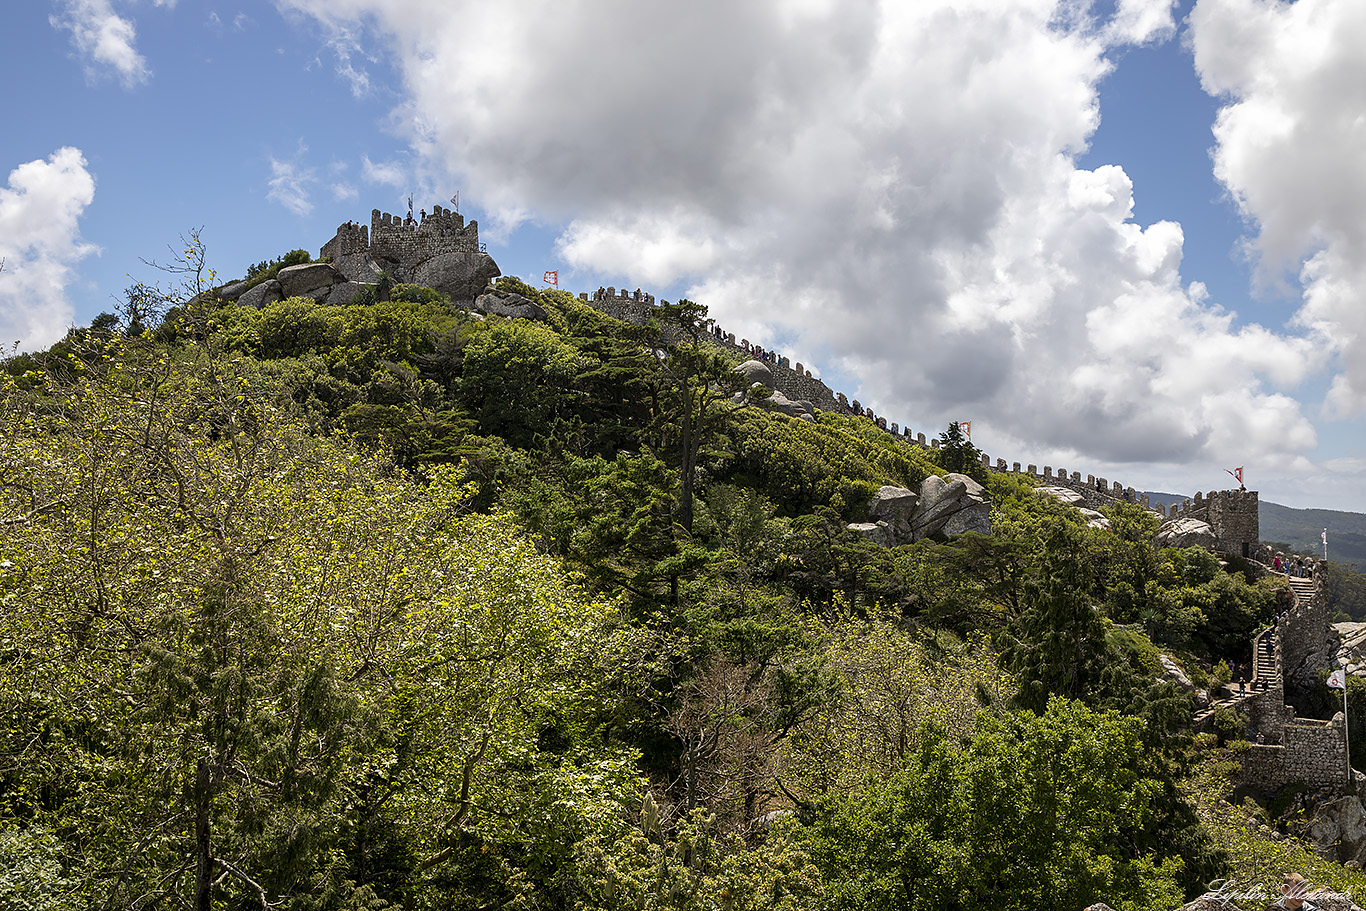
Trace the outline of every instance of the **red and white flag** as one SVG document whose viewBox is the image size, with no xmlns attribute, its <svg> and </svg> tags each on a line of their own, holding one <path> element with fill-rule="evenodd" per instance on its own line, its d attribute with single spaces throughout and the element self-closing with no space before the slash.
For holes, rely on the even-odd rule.
<svg viewBox="0 0 1366 911">
<path fill-rule="evenodd" d="M 959 424 L 960 428 L 969 439 L 971 435 L 971 421 L 960 421 Z"/>
<path fill-rule="evenodd" d="M 1243 467 L 1239 467 L 1231 471 L 1226 469 L 1226 473 L 1232 474 L 1241 486 L 1243 482 Z"/>
<path fill-rule="evenodd" d="M 558 271 L 546 271 L 544 274 L 543 281 L 548 284 L 558 287 Z"/>
<path fill-rule="evenodd" d="M 1327 680 L 1328 687 L 1346 690 L 1345 677 L 1345 669 L 1340 668 L 1332 673 Z"/>
</svg>

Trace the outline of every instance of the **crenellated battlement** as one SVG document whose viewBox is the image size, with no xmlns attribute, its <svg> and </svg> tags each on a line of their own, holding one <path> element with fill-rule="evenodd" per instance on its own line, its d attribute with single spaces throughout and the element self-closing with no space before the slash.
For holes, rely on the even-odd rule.
<svg viewBox="0 0 1366 911">
<path fill-rule="evenodd" d="M 472 300 L 499 270 L 479 241 L 477 220 L 466 223 L 463 215 L 436 205 L 430 215 L 423 211 L 420 218 L 394 215 L 373 208 L 369 226 L 348 222 L 338 227 L 336 235 L 321 248 L 321 255 L 331 257 L 336 268 L 351 281 L 374 283 L 381 270 L 388 271 L 396 281 L 423 284 L 449 294 L 456 300 Z"/>
</svg>

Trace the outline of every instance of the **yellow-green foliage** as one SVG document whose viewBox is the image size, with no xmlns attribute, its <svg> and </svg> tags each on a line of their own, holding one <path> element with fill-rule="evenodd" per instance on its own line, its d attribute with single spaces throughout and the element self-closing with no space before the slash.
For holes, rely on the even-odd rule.
<svg viewBox="0 0 1366 911">
<path fill-rule="evenodd" d="M 200 358 L 128 357 L 112 348 L 75 383 L 24 396 L 6 376 L 0 400 L 0 522 L 0 644 L 0 787 L 7 813 L 71 834 L 62 854 L 87 906 L 120 906 L 195 867 L 196 813 L 206 813 L 213 850 L 281 895 L 341 889 L 331 871 L 353 838 L 382 838 L 400 882 L 477 876 L 453 851 L 453 844 L 483 846 L 492 890 L 537 866 L 569 863 L 568 845 L 590 832 L 611 832 L 641 785 L 628 750 L 580 747 L 571 763 L 543 751 L 539 740 L 549 718 L 567 724 L 608 672 L 597 656 L 622 651 L 614 607 L 587 598 L 505 518 L 465 512 L 470 490 L 454 467 L 431 468 L 425 485 L 403 478 L 383 456 L 362 454 L 340 439 L 309 436 L 227 365 Z M 240 880 L 230 877 L 212 886 L 223 905 L 248 901 Z"/>
<path fill-rule="evenodd" d="M 1086 525 L 1079 510 L 1052 497 L 1038 492 L 1028 479 L 1013 474 L 992 472 L 989 476 L 987 487 L 993 506 L 991 516 L 993 532 L 1002 537 L 1036 541 L 1042 539 L 1044 526 L 1059 521 L 1078 527 Z"/>
<path fill-rule="evenodd" d="M 897 440 L 865 419 L 824 412 L 815 424 L 756 409 L 745 409 L 737 418 L 734 433 L 738 471 L 753 478 L 763 494 L 793 512 L 807 511 L 815 504 L 828 504 L 836 495 L 855 509 L 861 508 L 878 487 L 888 484 L 916 488 L 925 477 L 938 471 L 921 450 Z"/>
<path fill-rule="evenodd" d="M 823 647 L 824 657 L 841 683 L 838 697 L 794 740 L 792 768 L 811 793 L 854 790 L 871 777 L 885 777 L 905 764 L 909 756 L 921 748 L 927 730 L 956 742 L 974 736 L 980 711 L 1003 711 L 1015 693 L 1015 681 L 997 665 L 995 653 L 982 641 L 964 643 L 947 633 L 927 634 L 907 631 L 883 619 L 865 623 L 843 622 L 828 630 Z"/>
<path fill-rule="evenodd" d="M 1230 763 L 1217 759 L 1215 755 L 1194 768 L 1192 775 L 1182 782 L 1181 790 L 1200 816 L 1214 841 L 1226 851 L 1227 869 L 1224 877 L 1209 884 L 1211 891 L 1223 890 L 1234 897 L 1235 907 L 1249 911 L 1259 911 L 1279 895 L 1284 874 L 1297 871 L 1309 881 L 1311 889 L 1323 888 L 1360 897 L 1366 894 L 1366 874 L 1321 857 L 1296 838 L 1274 837 L 1263 810 L 1252 802 L 1240 806 L 1231 801 L 1233 787 L 1226 773 Z"/>
<path fill-rule="evenodd" d="M 382 361 L 410 365 L 416 355 L 430 351 L 434 335 L 455 330 L 465 319 L 440 302 L 416 301 L 387 301 L 363 307 L 321 305 L 311 299 L 294 297 L 261 308 L 227 307 L 215 313 L 226 347 L 267 359 L 299 357 L 315 354 L 322 356 L 332 374 L 363 384 Z"/>
</svg>

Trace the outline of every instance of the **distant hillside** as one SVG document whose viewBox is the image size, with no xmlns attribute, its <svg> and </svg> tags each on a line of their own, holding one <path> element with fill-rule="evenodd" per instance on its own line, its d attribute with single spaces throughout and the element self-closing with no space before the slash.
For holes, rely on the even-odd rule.
<svg viewBox="0 0 1366 911">
<path fill-rule="evenodd" d="M 1324 509 L 1300 509 L 1288 507 L 1263 500 L 1260 504 L 1260 536 L 1263 541 L 1287 544 L 1294 550 L 1322 554 L 1321 536 L 1324 529 L 1328 530 L 1330 560 L 1346 564 L 1355 564 L 1358 569 L 1366 568 L 1366 514 Z M 1166 506 L 1187 499 L 1188 495 L 1154 492 L 1146 492 L 1151 502 Z"/>
</svg>

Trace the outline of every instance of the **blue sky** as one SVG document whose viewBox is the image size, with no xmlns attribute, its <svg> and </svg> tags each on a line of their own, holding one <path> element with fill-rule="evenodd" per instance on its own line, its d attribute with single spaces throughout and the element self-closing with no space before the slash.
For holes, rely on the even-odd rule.
<svg viewBox="0 0 1366 911">
<path fill-rule="evenodd" d="M 534 279 L 550 268 L 575 292 L 613 284 L 702 301 L 725 327 L 816 367 L 832 386 L 929 435 L 952 419 L 972 420 L 976 443 L 994 456 L 1099 474 L 1139 487 L 1188 493 L 1224 486 L 1224 469 L 1245 465 L 1249 486 L 1279 503 L 1366 511 L 1366 308 L 1366 173 L 1359 152 L 1366 128 L 1366 5 L 1350 0 L 1114 0 L 1089 6 L 1072 0 L 759 0 L 742 6 L 711 0 L 670 7 L 617 0 L 508 0 L 495 6 L 445 0 L 286 0 L 219 5 L 170 0 L 37 0 L 7 8 L 0 46 L 7 126 L 0 136 L 0 332 L 33 348 L 115 306 L 123 287 L 158 277 L 140 259 L 164 259 L 180 233 L 198 227 L 223 279 L 298 246 L 316 253 L 341 222 L 404 208 L 408 192 L 426 209 L 457 191 L 503 272 Z"/>
</svg>

